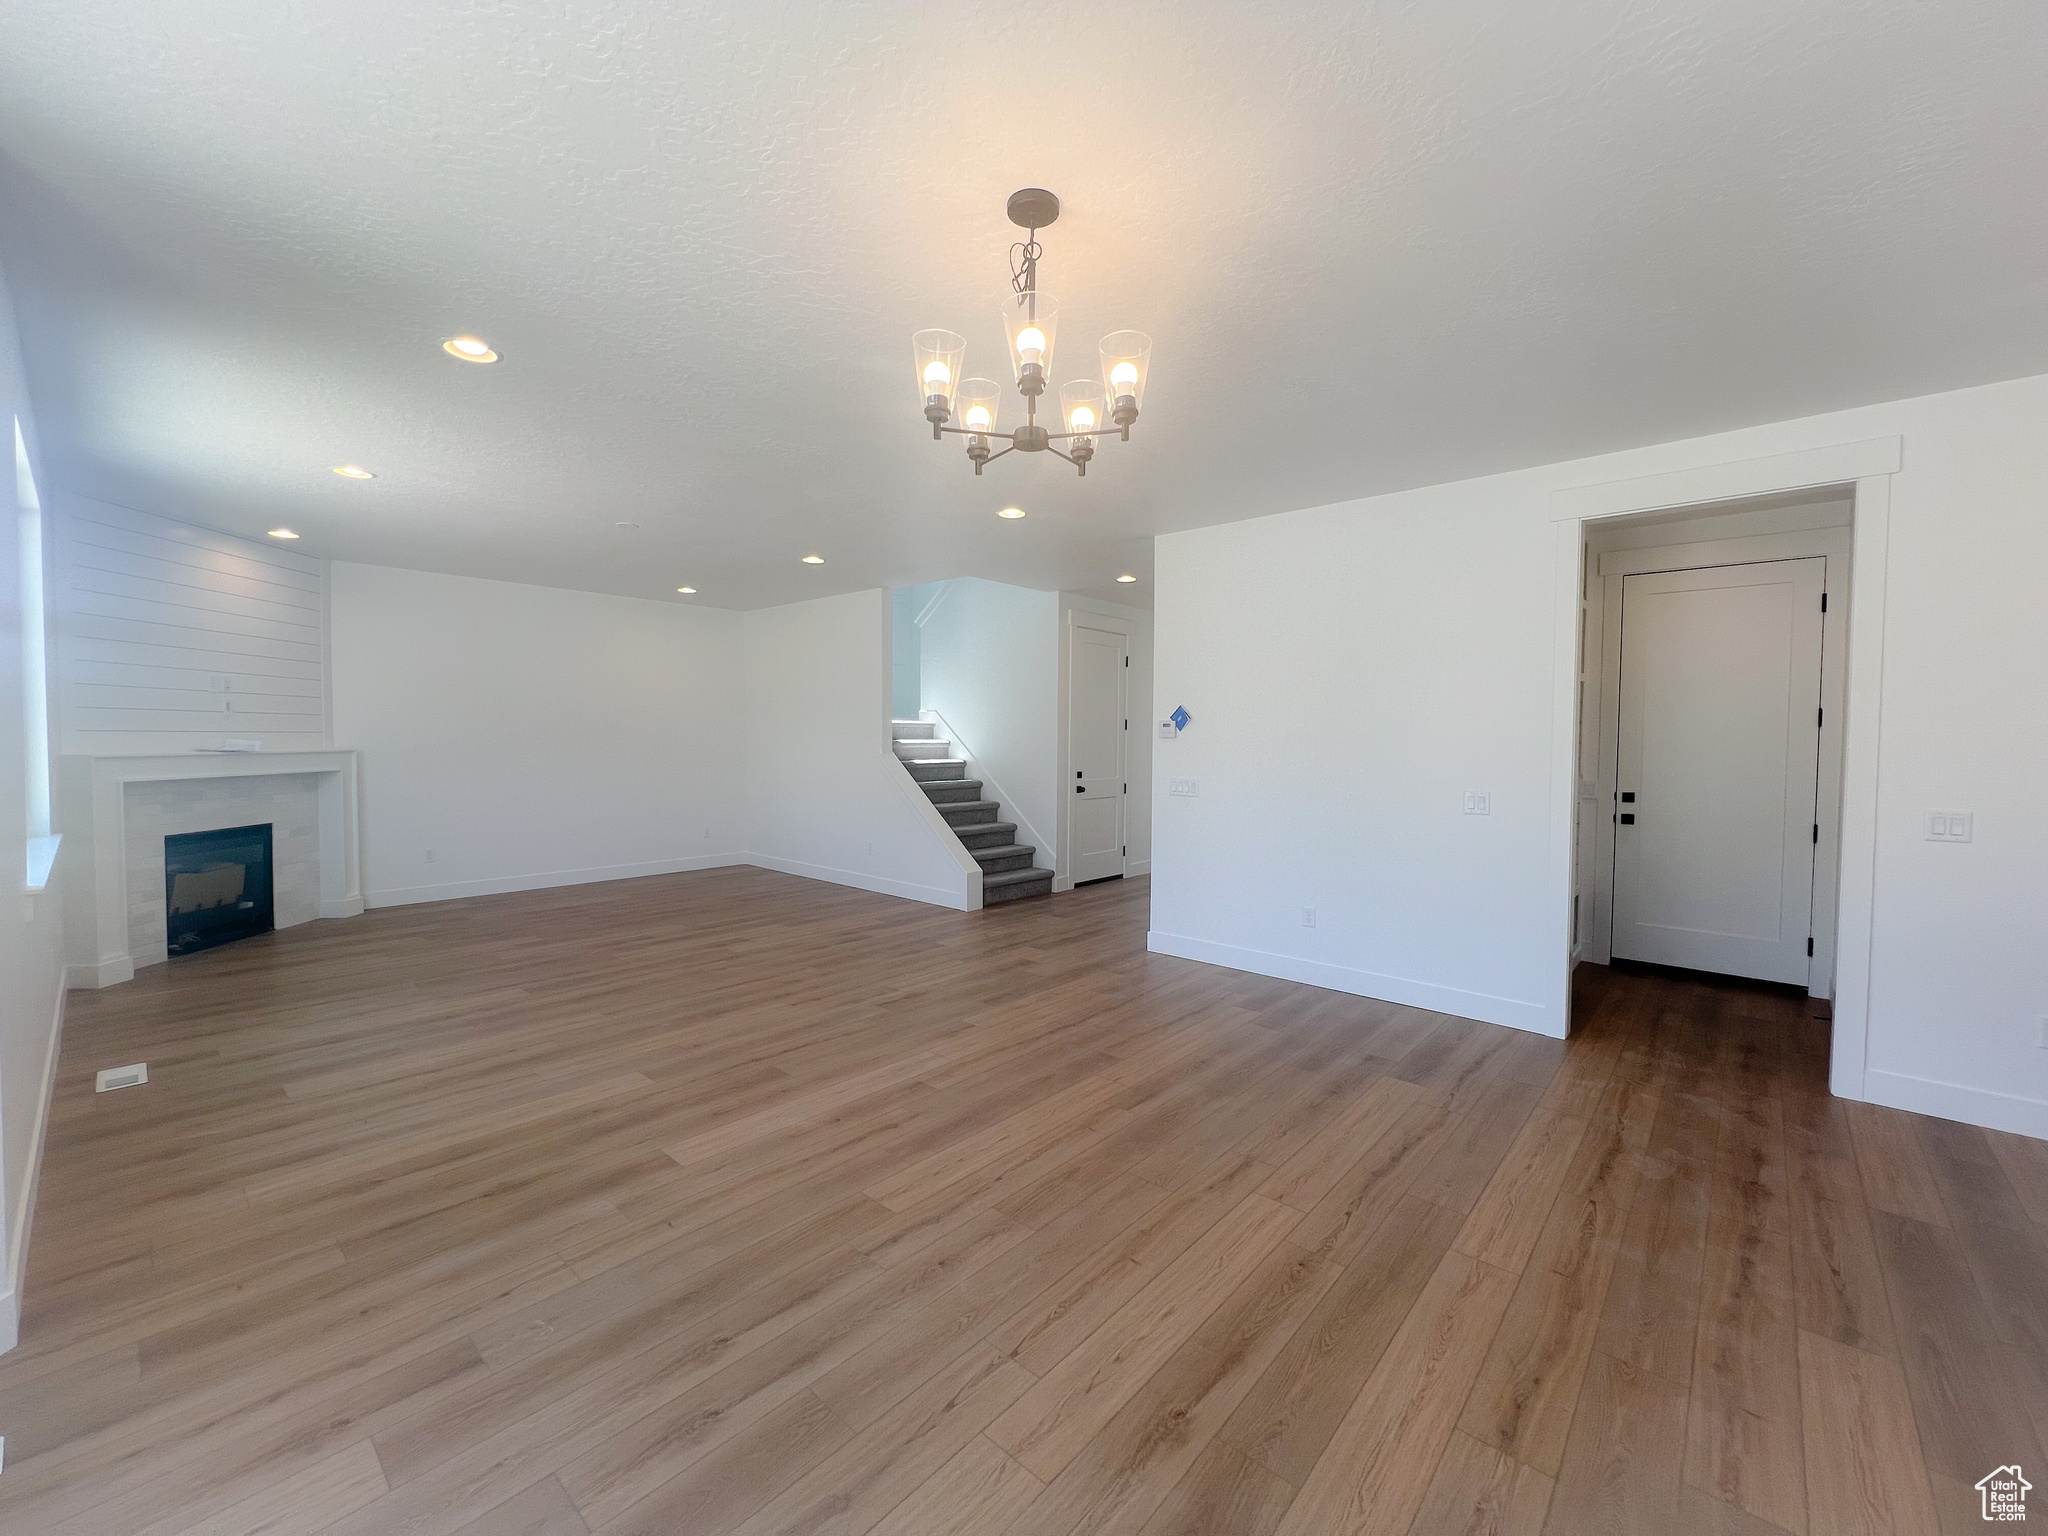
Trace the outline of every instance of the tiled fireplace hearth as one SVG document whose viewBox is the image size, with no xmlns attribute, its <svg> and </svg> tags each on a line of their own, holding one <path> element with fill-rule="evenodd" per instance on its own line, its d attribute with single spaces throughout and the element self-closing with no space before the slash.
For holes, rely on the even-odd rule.
<svg viewBox="0 0 2048 1536">
<path fill-rule="evenodd" d="M 66 913 L 69 985 L 97 987 L 128 980 L 137 969 L 167 960 L 166 837 L 262 824 L 271 827 L 271 880 L 275 927 L 281 929 L 319 917 L 350 917 L 363 911 L 357 831 L 357 757 L 350 750 L 269 753 L 70 757 L 62 759 L 62 804 L 66 834 L 60 862 Z"/>
</svg>

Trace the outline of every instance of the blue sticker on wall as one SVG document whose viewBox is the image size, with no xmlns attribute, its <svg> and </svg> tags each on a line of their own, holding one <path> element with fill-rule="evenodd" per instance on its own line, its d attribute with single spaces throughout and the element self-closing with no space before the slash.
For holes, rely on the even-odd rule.
<svg viewBox="0 0 2048 1536">
<path fill-rule="evenodd" d="M 1184 731 L 1192 718 L 1187 711 L 1184 706 L 1177 706 L 1168 718 L 1172 721 L 1177 731 Z"/>
</svg>

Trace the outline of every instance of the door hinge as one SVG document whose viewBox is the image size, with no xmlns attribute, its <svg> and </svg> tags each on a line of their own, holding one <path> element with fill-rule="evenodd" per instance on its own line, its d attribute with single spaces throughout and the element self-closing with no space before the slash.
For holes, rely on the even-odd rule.
<svg viewBox="0 0 2048 1536">
<path fill-rule="evenodd" d="M 1128 654 L 1124 660 L 1124 665 L 1127 669 L 1129 665 L 1129 659 Z M 1825 597 L 1823 600 L 1825 601 Z"/>
<path fill-rule="evenodd" d="M 1819 828 L 1817 822 L 1812 829 L 1812 842 L 1817 845 Z"/>
<path fill-rule="evenodd" d="M 1127 845 L 1124 845 L 1122 849 L 1122 855 L 1127 857 L 1128 851 Z"/>
<path fill-rule="evenodd" d="M 1824 614 L 1828 609 L 1828 594 L 1824 591 L 1821 595 L 1821 610 Z"/>
<path fill-rule="evenodd" d="M 1824 707 L 1817 710 L 1817 728 L 1824 724 Z"/>
<path fill-rule="evenodd" d="M 1811 958 L 1814 954 L 1814 939 L 1810 935 L 1807 942 L 1807 955 Z"/>
</svg>

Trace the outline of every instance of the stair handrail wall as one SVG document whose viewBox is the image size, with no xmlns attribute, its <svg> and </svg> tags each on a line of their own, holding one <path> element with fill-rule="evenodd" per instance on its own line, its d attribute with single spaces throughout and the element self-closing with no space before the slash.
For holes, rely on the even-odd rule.
<svg viewBox="0 0 2048 1536">
<path fill-rule="evenodd" d="M 893 737 L 881 755 L 887 760 L 882 769 L 913 804 L 928 829 L 954 860 L 965 881 L 965 903 L 962 910 L 979 910 L 983 905 L 983 867 L 966 848 L 950 824 L 911 773 L 907 763 L 895 752 Z"/>
<path fill-rule="evenodd" d="M 1035 861 L 1041 855 L 1050 861 L 1045 867 L 1052 869 L 1057 880 L 1058 870 L 1056 845 L 1041 835 L 1028 819 L 1017 800 L 983 766 L 981 760 L 940 711 L 932 708 L 920 708 L 919 718 L 937 724 L 951 743 L 952 755 L 964 759 L 967 765 L 967 777 L 981 780 L 984 785 L 984 797 L 998 800 L 1003 808 L 1002 814 L 1017 823 L 1020 835 L 1014 840 L 1033 844 Z"/>
</svg>

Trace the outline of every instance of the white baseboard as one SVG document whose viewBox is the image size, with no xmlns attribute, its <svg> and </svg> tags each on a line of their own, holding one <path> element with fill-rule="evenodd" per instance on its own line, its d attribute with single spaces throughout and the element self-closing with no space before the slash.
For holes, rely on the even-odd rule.
<svg viewBox="0 0 2048 1536">
<path fill-rule="evenodd" d="M 67 991 L 61 987 L 57 991 L 36 1118 L 29 1140 L 27 1169 L 16 1199 L 7 1203 L 15 1227 L 7 1236 L 6 1273 L 0 1276 L 0 1354 L 15 1348 L 19 1340 L 20 1305 L 41 1165 L 60 1052 Z"/>
<path fill-rule="evenodd" d="M 2041 1139 L 2048 1139 L 2048 1103 L 1982 1089 L 1871 1069 L 1865 1071 L 1864 1096 L 1871 1103 Z"/>
<path fill-rule="evenodd" d="M 136 970 L 132 958 L 125 955 L 106 957 L 96 963 L 67 965 L 65 972 L 65 987 L 98 989 L 132 980 Z"/>
<path fill-rule="evenodd" d="M 366 910 L 366 900 L 362 897 L 357 897 L 333 900 L 323 899 L 318 904 L 317 916 L 322 919 L 344 919 L 360 915 Z"/>
<path fill-rule="evenodd" d="M 1149 875 L 1150 871 L 1150 859 L 1126 861 L 1125 872 L 1126 878 L 1134 878 Z"/>
<path fill-rule="evenodd" d="M 1153 930 L 1148 933 L 1147 946 L 1150 951 L 1317 986 L 1560 1038 L 1564 1035 L 1563 1022 L 1552 1009 L 1539 1004 L 1405 978 Z"/>
<path fill-rule="evenodd" d="M 749 863 L 750 857 L 742 854 L 716 854 L 680 859 L 576 869 L 367 892 L 364 905 L 373 908 L 416 904 L 684 872 Z"/>
<path fill-rule="evenodd" d="M 748 854 L 736 860 L 774 871 L 889 895 L 956 910 L 972 910 L 964 894 L 930 886 L 888 879 L 864 873 L 759 854 Z"/>
</svg>

